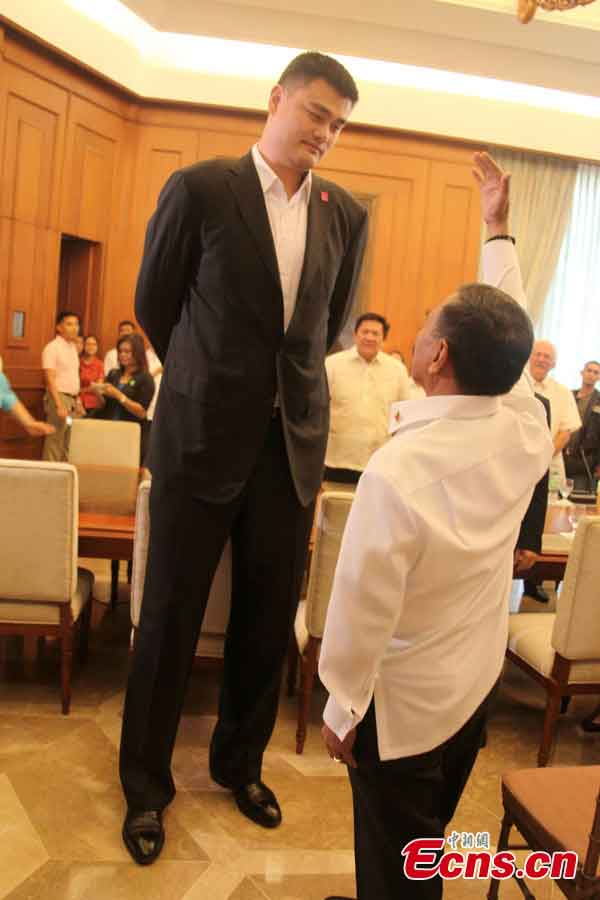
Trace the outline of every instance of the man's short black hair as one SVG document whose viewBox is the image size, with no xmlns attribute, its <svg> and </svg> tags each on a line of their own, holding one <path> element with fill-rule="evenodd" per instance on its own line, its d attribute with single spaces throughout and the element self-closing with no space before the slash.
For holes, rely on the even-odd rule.
<svg viewBox="0 0 600 900">
<path fill-rule="evenodd" d="M 133 321 L 129 320 L 123 320 L 118 323 L 118 329 L 119 329 L 124 325 L 130 325 L 135 331 L 136 329 L 136 325 Z"/>
<path fill-rule="evenodd" d="M 364 321 L 375 321 L 382 325 L 384 339 L 386 339 L 390 329 L 390 324 L 385 318 L 385 317 L 377 313 L 371 312 L 365 312 L 358 317 L 355 324 L 354 331 L 355 333 Z"/>
<path fill-rule="evenodd" d="M 584 368 L 585 368 L 590 365 L 595 365 L 599 367 L 600 367 L 600 362 L 599 362 L 596 360 L 589 360 L 584 364 Z"/>
<path fill-rule="evenodd" d="M 296 83 L 308 83 L 318 79 L 323 79 L 343 97 L 349 99 L 353 105 L 359 100 L 359 94 L 355 81 L 346 68 L 334 58 L 316 51 L 309 51 L 296 56 L 288 65 L 280 76 L 278 83 L 286 88 Z"/>
<path fill-rule="evenodd" d="M 508 393 L 518 380 L 531 353 L 534 340 L 533 327 L 526 311 L 508 295 L 499 289 L 479 283 L 472 283 L 460 287 L 455 297 L 442 308 L 436 328 L 439 336 L 446 339 L 450 358 L 459 387 L 464 394 L 498 396 Z"/>
<path fill-rule="evenodd" d="M 79 323 L 79 315 L 72 311 L 67 310 L 63 310 L 58 312 L 56 318 L 56 325 L 60 324 L 67 318 L 72 317 L 76 318 Z"/>
</svg>

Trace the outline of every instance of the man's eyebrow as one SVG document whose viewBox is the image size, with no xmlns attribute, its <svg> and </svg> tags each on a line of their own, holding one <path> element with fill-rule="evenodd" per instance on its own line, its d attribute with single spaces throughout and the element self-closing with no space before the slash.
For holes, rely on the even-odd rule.
<svg viewBox="0 0 600 900">
<path fill-rule="evenodd" d="M 309 104 L 317 111 L 321 113 L 329 116 L 333 116 L 332 110 L 326 106 L 315 100 L 308 100 Z M 342 117 L 338 117 L 335 121 L 341 125 L 345 125 L 348 120 Z"/>
</svg>

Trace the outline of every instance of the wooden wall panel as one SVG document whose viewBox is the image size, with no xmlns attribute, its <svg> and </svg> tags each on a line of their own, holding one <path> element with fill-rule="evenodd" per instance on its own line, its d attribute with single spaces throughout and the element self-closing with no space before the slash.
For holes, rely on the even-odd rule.
<svg viewBox="0 0 600 900">
<path fill-rule="evenodd" d="M 470 170 L 470 166 L 435 161 L 432 165 L 428 202 L 425 211 L 426 230 L 421 269 L 420 289 L 421 307 L 419 311 L 422 316 L 449 296 L 459 285 L 476 277 L 480 242 L 480 215 L 478 191 Z"/>
<path fill-rule="evenodd" d="M 197 160 L 198 133 L 194 130 L 166 128 L 150 126 L 140 126 L 139 143 L 136 158 L 136 175 L 134 185 L 132 226 L 144 230 L 157 202 L 158 196 L 167 179 L 176 170 L 191 164 Z"/>
<path fill-rule="evenodd" d="M 56 227 L 58 216 L 58 202 L 64 143 L 67 97 L 65 92 L 4 62 L 4 145 L 0 175 L 0 215 L 45 227 Z"/>
<path fill-rule="evenodd" d="M 405 355 L 409 353 L 414 334 L 414 309 L 416 304 L 424 226 L 424 214 L 430 165 L 428 161 L 398 154 L 394 155 L 337 148 L 332 158 L 337 168 L 322 168 L 322 173 L 346 188 L 360 199 L 370 198 L 370 214 L 369 243 L 366 264 L 369 283 L 365 285 L 362 306 L 385 315 L 391 326 L 387 346 L 400 348 Z"/>
<path fill-rule="evenodd" d="M 176 170 L 195 162 L 197 157 L 198 135 L 194 130 L 137 125 L 133 134 L 129 135 L 131 141 L 129 152 L 134 156 L 134 164 L 128 176 L 124 176 L 122 188 L 123 200 L 119 222 L 114 223 L 113 238 L 117 245 L 115 251 L 110 253 L 106 275 L 106 284 L 111 286 L 113 292 L 106 300 L 107 307 L 102 321 L 101 338 L 104 349 L 113 346 L 119 320 L 133 317 L 134 293 L 147 224 L 155 208 L 159 193 L 170 175 Z"/>
<path fill-rule="evenodd" d="M 58 234 L 50 229 L 40 228 L 30 223 L 2 218 L 0 222 L 0 291 L 3 298 L 3 349 L 1 355 L 6 367 L 39 365 L 41 349 L 52 334 L 58 271 Z M 15 338 L 12 334 L 12 318 L 15 311 L 25 312 L 25 334 L 23 338 Z"/>
<path fill-rule="evenodd" d="M 117 116 L 96 107 L 84 100 L 74 97 L 70 103 L 66 144 L 65 177 L 63 181 L 60 224 L 61 232 L 94 241 L 105 241 L 110 231 L 114 198 L 117 187 L 117 167 L 124 122 Z"/>
</svg>

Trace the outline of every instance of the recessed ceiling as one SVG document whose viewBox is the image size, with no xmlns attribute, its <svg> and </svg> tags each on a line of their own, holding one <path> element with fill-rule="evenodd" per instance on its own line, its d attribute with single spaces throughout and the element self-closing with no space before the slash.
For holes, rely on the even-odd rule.
<svg viewBox="0 0 600 900">
<path fill-rule="evenodd" d="M 516 18 L 517 0 L 385 0 L 328 0 L 327 5 L 320 0 L 205 0 L 123 0 L 130 9 L 160 31 L 209 36 L 294 47 L 318 48 L 325 51 L 425 66 L 533 84 L 587 94 L 600 95 L 600 59 L 597 30 L 600 26 L 600 2 L 566 12 L 539 13 L 529 25 L 522 25 Z"/>
</svg>

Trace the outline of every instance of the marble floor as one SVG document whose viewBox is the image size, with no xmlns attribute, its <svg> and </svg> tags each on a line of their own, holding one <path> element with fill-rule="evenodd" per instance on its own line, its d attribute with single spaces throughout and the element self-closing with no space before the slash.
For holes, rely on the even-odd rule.
<svg viewBox="0 0 600 900">
<path fill-rule="evenodd" d="M 120 831 L 124 808 L 117 776 L 117 753 L 123 690 L 128 664 L 128 624 L 127 585 L 121 584 L 120 603 L 114 615 L 107 610 L 108 565 L 96 564 L 97 592 L 88 663 L 74 672 L 72 709 L 68 718 L 60 715 L 57 647 L 48 645 L 40 658 L 24 650 L 17 640 L 8 639 L 0 688 L 0 897 L 15 900 L 209 900 L 320 900 L 328 894 L 354 895 L 351 796 L 344 769 L 331 763 L 321 747 L 318 724 L 324 698 L 322 690 L 315 690 L 311 724 L 304 756 L 294 755 L 295 701 L 283 696 L 278 724 L 266 757 L 264 779 L 277 793 L 283 809 L 283 825 L 275 831 L 262 830 L 240 816 L 229 794 L 212 783 L 207 774 L 207 748 L 216 710 L 218 671 L 194 671 L 174 758 L 174 771 L 179 793 L 166 816 L 167 840 L 161 859 L 149 869 L 134 866 L 121 843 Z M 489 735 L 451 827 L 458 831 L 488 832 L 495 843 L 501 818 L 500 777 L 509 768 L 534 766 L 542 719 L 542 692 L 512 667 L 507 669 Z M 600 736 L 582 736 L 576 723 L 594 702 L 577 699 L 561 722 L 554 764 L 600 764 Z M 444 896 L 450 900 L 485 898 L 487 883 L 458 880 L 447 884 Z M 562 896 L 549 881 L 536 885 L 537 900 Z M 521 897 L 513 883 L 501 885 L 500 900 Z"/>
</svg>

